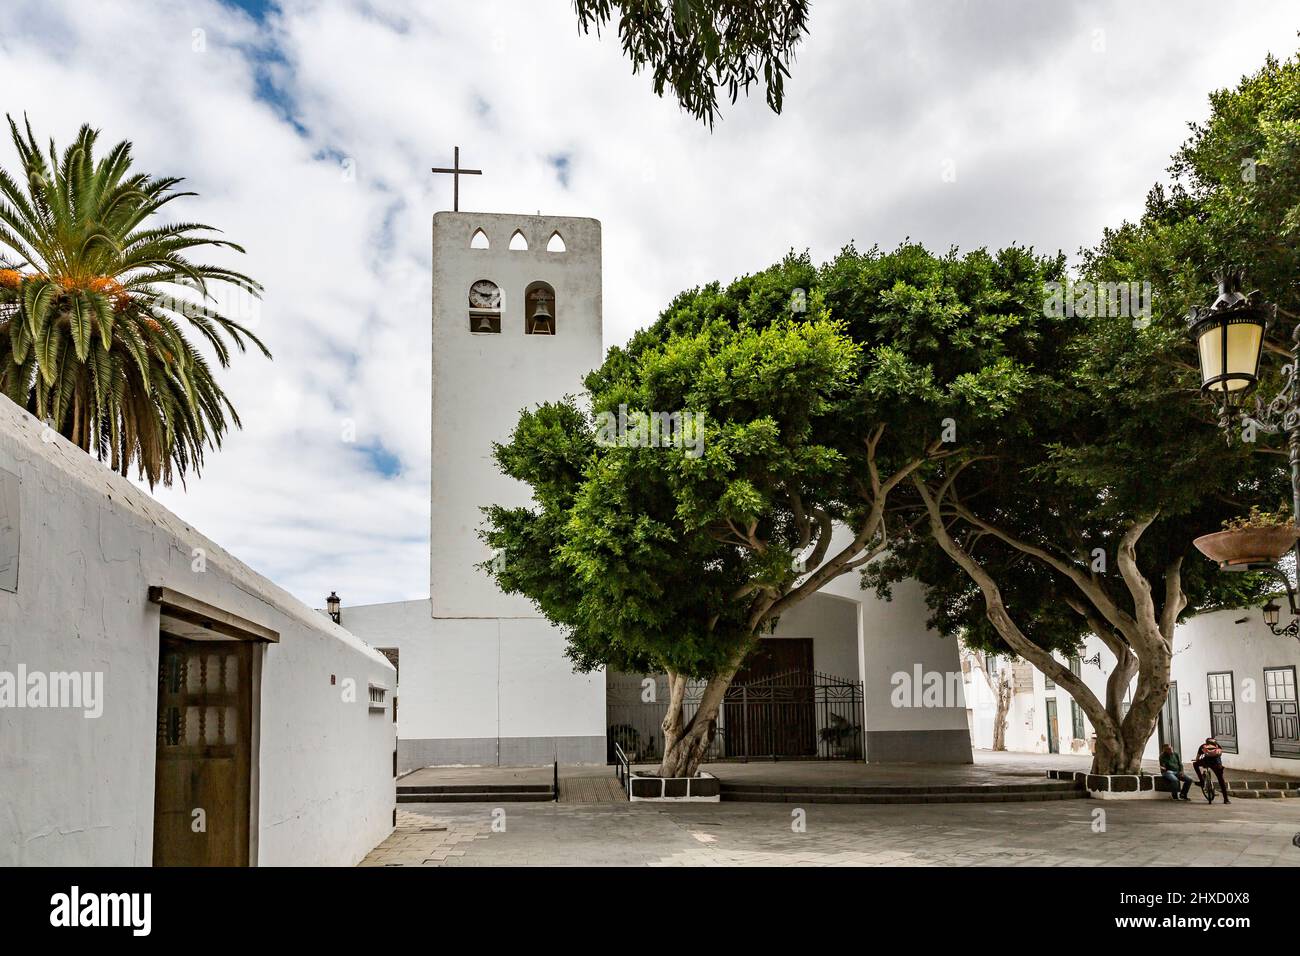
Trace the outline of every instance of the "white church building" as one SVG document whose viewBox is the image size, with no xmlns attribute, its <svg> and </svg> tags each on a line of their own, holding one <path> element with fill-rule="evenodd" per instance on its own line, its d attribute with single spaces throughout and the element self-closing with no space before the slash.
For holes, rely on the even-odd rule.
<svg viewBox="0 0 1300 956">
<path fill-rule="evenodd" d="M 524 597 L 504 594 L 476 565 L 493 558 L 478 535 L 484 505 L 522 506 L 530 502 L 527 488 L 500 474 L 492 458 L 492 443 L 507 440 L 521 409 L 581 392 L 583 376 L 603 361 L 601 226 L 593 219 L 441 211 L 434 216 L 432 251 L 432 494 L 429 599 L 342 608 L 341 625 L 396 661 L 399 673 L 398 766 L 401 771 L 432 765 L 512 765 L 607 762 L 612 729 L 633 726 L 627 715 L 643 687 L 644 676 L 573 672 L 562 634 Z M 955 699 L 898 702 L 897 676 L 959 674 L 957 643 L 927 631 L 920 588 L 904 584 L 887 603 L 858 588 L 856 578 L 846 575 L 783 617 L 768 655 L 779 666 L 793 662 L 822 685 L 855 687 L 862 717 L 855 720 L 867 760 L 969 762 L 972 753 L 959 680 Z M 640 739 L 654 735 L 656 721 L 640 720 Z M 826 724 L 829 712 L 822 707 L 812 720 Z"/>
</svg>

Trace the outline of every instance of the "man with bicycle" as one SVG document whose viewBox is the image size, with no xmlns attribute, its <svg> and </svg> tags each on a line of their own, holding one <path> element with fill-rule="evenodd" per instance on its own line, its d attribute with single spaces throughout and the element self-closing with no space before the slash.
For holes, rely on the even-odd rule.
<svg viewBox="0 0 1300 956">
<path fill-rule="evenodd" d="M 1224 804 L 1230 804 L 1228 790 L 1224 776 L 1222 761 L 1222 749 L 1214 737 L 1208 737 L 1198 750 L 1196 757 L 1193 762 L 1193 768 L 1196 772 L 1199 782 L 1203 780 L 1203 768 L 1207 768 L 1213 772 L 1217 778 L 1222 795 Z"/>
</svg>

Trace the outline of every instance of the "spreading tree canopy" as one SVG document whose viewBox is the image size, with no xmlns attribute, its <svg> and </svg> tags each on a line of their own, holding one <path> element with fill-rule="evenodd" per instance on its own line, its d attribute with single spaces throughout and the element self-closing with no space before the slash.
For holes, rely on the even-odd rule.
<svg viewBox="0 0 1300 956">
<path fill-rule="evenodd" d="M 1097 770 L 1135 770 L 1167 694 L 1174 624 L 1189 613 L 1250 602 L 1266 584 L 1256 577 L 1224 574 L 1192 548 L 1192 540 L 1259 504 L 1271 508 L 1289 497 L 1284 468 L 1267 441 L 1226 443 L 1212 408 L 1199 396 L 1197 362 L 1183 319 L 1190 307 L 1213 299 L 1215 273 L 1229 264 L 1244 268 L 1250 283 L 1292 320 L 1299 319 L 1296 278 L 1300 186 L 1295 161 L 1300 143 L 1300 68 L 1269 59 L 1260 72 L 1211 97 L 1212 113 L 1173 158 L 1173 183 L 1151 190 L 1141 220 L 1107 231 L 1097 248 L 1086 251 L 1079 284 L 1064 294 L 1076 315 L 1032 361 L 1045 375 L 1000 436 L 964 442 L 962 451 L 918 476 L 916 502 L 899 503 L 929 513 L 928 531 L 897 545 L 889 561 L 872 570 L 879 586 L 906 575 L 926 582 L 935 625 L 945 632 L 963 631 L 974 644 L 1023 656 L 1067 689 L 1087 713 L 1098 735 Z M 1088 633 L 1096 633 L 1116 658 L 1102 701 L 1049 652 L 1071 652 Z M 1050 290 L 1044 290 L 1044 309 L 1052 309 Z"/>
<path fill-rule="evenodd" d="M 1043 260 L 1025 250 L 936 256 L 912 244 L 888 254 L 847 249 L 820 269 L 800 255 L 724 287 L 715 283 L 680 295 L 660 318 L 586 377 L 590 408 L 571 400 L 524 411 L 510 439 L 495 451 L 503 472 L 531 486 L 535 503 L 529 508 L 487 508 L 486 540 L 502 557 L 485 565 L 505 590 L 524 594 L 566 632 L 576 665 L 668 673 L 672 695 L 665 720 L 664 773 L 693 772 L 709 741 L 722 694 L 747 654 L 785 611 L 837 577 L 858 572 L 885 551 L 901 530 L 888 515 L 890 498 L 919 470 L 954 453 L 947 434 L 956 424 L 974 434 L 995 435 L 1036 374 L 1024 362 L 1051 323 L 1038 305 L 1043 281 L 1061 270 L 1059 260 Z M 663 448 L 641 442 L 641 428 L 607 434 L 610 422 L 635 422 L 640 413 L 680 413 L 700 429 Z M 691 677 L 706 681 L 698 711 L 686 721 L 680 702 Z"/>
</svg>

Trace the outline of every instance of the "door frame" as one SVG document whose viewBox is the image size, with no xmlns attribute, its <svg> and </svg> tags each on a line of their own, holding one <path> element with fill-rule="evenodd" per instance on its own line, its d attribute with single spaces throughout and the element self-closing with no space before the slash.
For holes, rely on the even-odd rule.
<svg viewBox="0 0 1300 956">
<path fill-rule="evenodd" d="M 1161 747 L 1166 743 L 1171 744 L 1174 750 L 1181 753 L 1181 731 L 1178 701 L 1178 682 L 1171 680 L 1165 702 L 1162 706 L 1157 723 L 1158 742 Z"/>
<path fill-rule="evenodd" d="M 279 643 L 278 631 L 164 586 L 149 586 L 147 593 L 148 602 L 158 607 L 159 630 L 155 650 L 157 654 L 152 674 L 157 676 L 164 639 L 175 639 L 215 643 L 237 641 L 249 645 L 250 698 L 249 702 L 247 866 L 257 866 L 259 857 L 261 708 L 264 656 L 267 645 Z M 158 769 L 156 759 L 159 694 L 154 695 L 153 728 L 155 736 L 152 796 L 156 795 Z M 157 805 L 151 808 L 151 841 L 157 838 Z"/>
<path fill-rule="evenodd" d="M 1239 752 L 1239 716 L 1236 709 L 1235 692 L 1235 675 L 1232 670 L 1207 672 L 1207 697 L 1210 722 L 1209 733 L 1215 737 L 1224 751 L 1235 754 Z M 1222 712 L 1227 713 L 1231 718 L 1233 734 L 1229 735 L 1220 735 L 1215 728 L 1215 704 L 1227 705 L 1227 710 Z M 1226 677 L 1229 695 L 1227 699 L 1215 699 L 1211 696 L 1213 681 L 1217 677 Z M 1225 739 L 1231 739 L 1231 746 L 1224 744 Z"/>
<path fill-rule="evenodd" d="M 1270 709 L 1275 703 L 1290 703 L 1294 711 L 1300 712 L 1300 685 L 1297 685 L 1297 669 L 1295 665 L 1281 665 L 1264 668 L 1266 729 L 1268 733 L 1270 756 L 1281 759 L 1300 759 L 1300 747 L 1292 747 L 1285 750 L 1279 750 L 1276 745 L 1278 740 L 1286 740 L 1290 738 L 1274 738 L 1273 733 L 1273 718 Z M 1267 688 L 1269 672 L 1291 671 L 1292 698 L 1285 701 L 1275 701 L 1268 698 Z M 1295 717 L 1300 722 L 1300 714 Z"/>
</svg>

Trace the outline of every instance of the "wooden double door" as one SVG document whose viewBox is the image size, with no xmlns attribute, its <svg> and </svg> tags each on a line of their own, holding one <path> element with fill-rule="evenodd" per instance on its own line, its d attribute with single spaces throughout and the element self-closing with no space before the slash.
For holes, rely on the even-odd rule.
<svg viewBox="0 0 1300 956">
<path fill-rule="evenodd" d="M 162 634 L 158 678 L 153 859 L 154 866 L 245 866 L 249 864 L 252 779 L 252 726 L 255 685 L 254 643 L 235 640 L 197 641 Z"/>
</svg>

